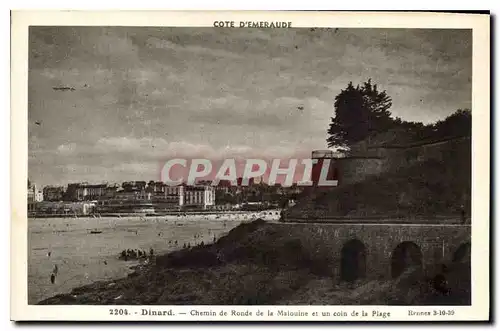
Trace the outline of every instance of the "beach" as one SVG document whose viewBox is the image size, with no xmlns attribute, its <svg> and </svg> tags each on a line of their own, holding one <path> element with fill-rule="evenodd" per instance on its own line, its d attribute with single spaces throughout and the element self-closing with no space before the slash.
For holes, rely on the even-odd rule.
<svg viewBox="0 0 500 331">
<path fill-rule="evenodd" d="M 200 215 L 145 217 L 135 217 L 119 218 L 115 217 L 91 218 L 56 218 L 28 219 L 28 304 L 35 304 L 41 300 L 96 281 L 110 280 L 126 276 L 139 261 L 123 261 L 118 258 L 122 250 L 133 249 L 143 250 L 149 253 L 152 248 L 155 255 L 182 249 L 184 244 L 194 246 L 202 242 L 206 244 L 211 243 L 241 223 L 254 220 L 258 217 L 273 220 L 278 216 L 255 212 L 235 213 Z M 57 276 L 54 284 L 51 283 L 50 277 L 57 264 Z"/>
</svg>

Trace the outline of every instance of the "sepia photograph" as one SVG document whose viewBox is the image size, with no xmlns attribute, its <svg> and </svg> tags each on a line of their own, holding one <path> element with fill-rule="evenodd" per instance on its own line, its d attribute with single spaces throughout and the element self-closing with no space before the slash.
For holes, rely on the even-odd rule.
<svg viewBox="0 0 500 331">
<path fill-rule="evenodd" d="M 478 78 L 474 64 L 476 42 L 489 52 L 489 39 L 478 41 L 472 27 L 421 26 L 348 26 L 331 19 L 328 26 L 296 24 L 293 17 L 268 15 L 264 18 L 253 15 L 226 19 L 225 14 L 214 15 L 193 26 L 29 24 L 26 28 L 26 108 L 14 111 L 24 113 L 27 151 L 24 182 L 24 220 L 16 221 L 24 230 L 25 274 L 17 282 L 26 288 L 26 305 L 33 309 L 55 306 L 105 306 L 105 314 L 141 317 L 171 316 L 173 306 L 196 306 L 177 317 L 192 318 L 221 316 L 212 306 L 231 306 L 228 315 L 245 319 L 248 306 L 274 306 L 278 317 L 315 317 L 291 306 L 348 306 L 319 314 L 318 321 L 333 316 L 351 320 L 349 306 L 363 306 L 370 318 L 387 318 L 392 307 L 406 306 L 406 317 L 461 319 L 454 309 L 472 308 L 475 284 L 471 269 L 489 274 L 488 254 L 482 257 L 483 269 L 470 268 L 475 254 L 484 255 L 489 245 L 489 219 L 475 219 L 475 207 L 489 218 L 489 93 L 482 104 L 476 103 L 477 86 L 489 87 L 489 77 Z M 477 173 L 479 161 L 487 172 Z M 295 13 L 313 19 L 314 13 Z M 476 142 L 487 143 L 480 152 Z"/>
</svg>

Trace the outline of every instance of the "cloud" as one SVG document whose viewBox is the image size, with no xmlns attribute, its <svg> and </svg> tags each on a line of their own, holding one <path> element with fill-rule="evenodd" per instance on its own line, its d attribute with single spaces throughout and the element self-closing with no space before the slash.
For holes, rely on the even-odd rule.
<svg viewBox="0 0 500 331">
<path fill-rule="evenodd" d="M 196 45 L 187 45 L 183 46 L 169 41 L 153 37 L 147 40 L 147 46 L 152 47 L 159 48 L 172 51 L 183 53 L 181 56 L 191 55 L 215 57 L 223 57 L 227 58 L 240 59 L 244 58 L 243 56 L 238 54 L 221 49 L 209 48 Z"/>
<path fill-rule="evenodd" d="M 58 146 L 56 151 L 62 154 L 70 154 L 76 151 L 76 143 L 70 143 L 68 144 L 63 144 Z"/>
<path fill-rule="evenodd" d="M 176 155 L 222 157 L 229 155 L 251 155 L 262 156 L 308 154 L 311 149 L 325 148 L 326 131 L 332 115 L 334 98 L 349 81 L 360 84 L 369 77 L 393 98 L 392 114 L 408 120 L 431 121 L 443 118 L 459 108 L 471 107 L 471 32 L 462 30 L 346 29 L 291 29 L 287 30 L 127 27 L 31 27 L 30 32 L 30 53 L 28 90 L 29 142 L 29 174 L 43 184 L 77 178 L 114 178 L 132 176 L 134 169 L 142 167 L 147 174 L 166 158 Z M 68 86 L 76 88 L 71 92 L 53 91 L 53 86 Z M 34 125 L 34 121 L 41 121 L 42 125 Z M 64 165 L 77 165 L 70 169 Z"/>
</svg>

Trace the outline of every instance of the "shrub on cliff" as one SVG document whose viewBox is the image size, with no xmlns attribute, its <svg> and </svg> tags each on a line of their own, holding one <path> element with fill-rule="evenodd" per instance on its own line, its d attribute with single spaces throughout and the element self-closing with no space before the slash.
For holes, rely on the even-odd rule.
<svg viewBox="0 0 500 331">
<path fill-rule="evenodd" d="M 162 256 L 157 257 L 156 261 L 156 265 L 162 267 L 170 267 L 174 268 L 179 267 L 210 267 L 222 264 L 218 258 L 211 245 L 208 246 L 196 247 L 189 249 L 185 249 L 178 251 L 173 252 Z"/>
<path fill-rule="evenodd" d="M 211 267 L 223 264 L 231 260 L 236 259 L 240 256 L 249 259 L 253 258 L 256 254 L 252 245 L 241 246 L 241 242 L 248 239 L 250 234 L 254 232 L 261 226 L 267 222 L 259 218 L 258 220 L 248 223 L 241 224 L 233 229 L 225 236 L 219 239 L 215 244 L 200 246 L 173 252 L 156 258 L 156 265 L 160 267 L 197 267 Z"/>
<path fill-rule="evenodd" d="M 255 231 L 263 225 L 266 224 L 266 221 L 262 219 L 258 219 L 249 223 L 243 223 L 229 231 L 229 233 L 225 236 L 220 238 L 218 241 L 219 244 L 224 244 L 230 242 L 236 242 L 246 237 L 251 233 Z"/>
<path fill-rule="evenodd" d="M 310 274 L 328 276 L 333 271 L 327 267 L 328 263 L 320 256 L 312 255 L 303 245 L 300 239 L 291 237 L 287 233 L 285 228 L 261 227 L 265 222 L 261 220 L 246 224 L 242 224 L 231 231 L 227 236 L 220 239 L 214 244 L 186 249 L 157 257 L 156 266 L 160 268 L 204 268 L 219 267 L 231 264 L 237 264 L 261 266 L 273 271 L 294 270 L 304 270 Z"/>
</svg>

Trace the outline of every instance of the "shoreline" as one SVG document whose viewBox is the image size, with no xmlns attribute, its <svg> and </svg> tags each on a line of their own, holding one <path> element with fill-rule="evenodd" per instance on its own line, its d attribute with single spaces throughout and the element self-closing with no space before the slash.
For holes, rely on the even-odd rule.
<svg viewBox="0 0 500 331">
<path fill-rule="evenodd" d="M 194 215 L 238 215 L 259 214 L 265 212 L 269 212 L 280 213 L 280 209 L 264 209 L 266 210 L 254 211 L 240 211 L 177 211 L 157 213 L 153 214 L 147 213 L 148 214 L 140 213 L 118 213 L 96 214 L 79 215 L 79 214 L 74 215 L 68 214 L 48 214 L 32 215 L 28 215 L 28 219 L 47 218 L 104 218 L 108 217 L 131 218 L 149 218 L 167 216 L 171 216 L 186 217 Z"/>
</svg>

